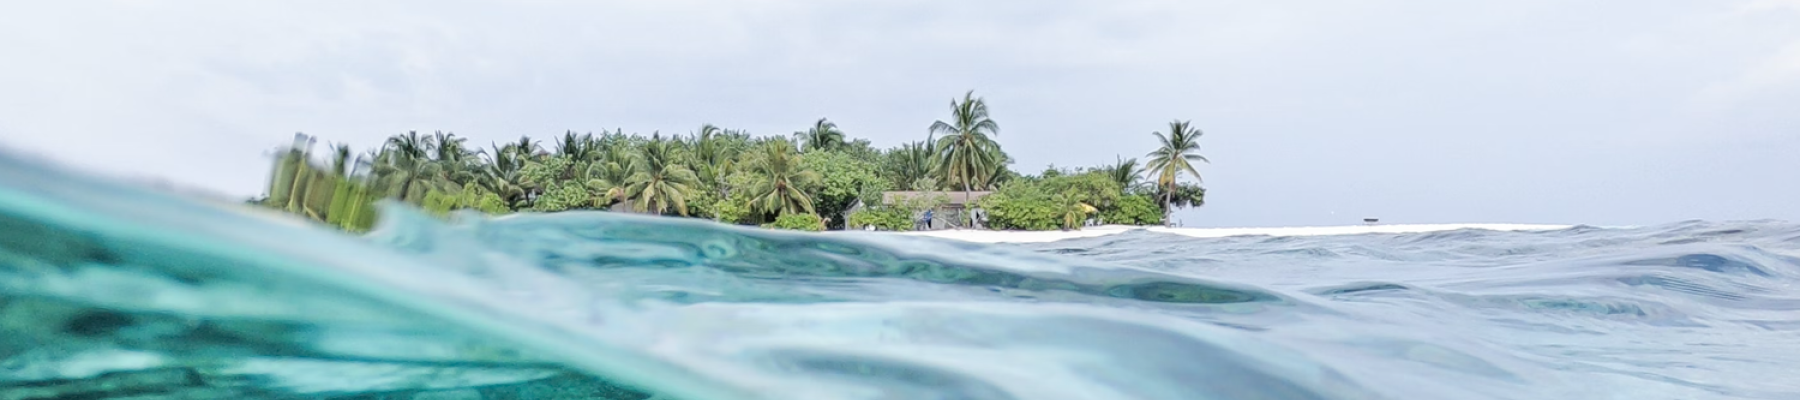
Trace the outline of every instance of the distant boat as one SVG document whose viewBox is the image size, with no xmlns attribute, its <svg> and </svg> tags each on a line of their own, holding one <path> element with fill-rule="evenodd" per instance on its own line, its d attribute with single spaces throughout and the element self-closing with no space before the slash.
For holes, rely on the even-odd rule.
<svg viewBox="0 0 1800 400">
<path fill-rule="evenodd" d="M 1375 225 L 1379 222 L 1379 218 L 1364 218 L 1363 221 L 1366 225 Z"/>
</svg>

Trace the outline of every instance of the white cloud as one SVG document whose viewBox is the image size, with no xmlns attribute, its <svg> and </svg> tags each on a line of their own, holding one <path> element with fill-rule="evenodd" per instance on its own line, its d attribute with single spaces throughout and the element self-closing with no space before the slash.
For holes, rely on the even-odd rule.
<svg viewBox="0 0 1800 400">
<path fill-rule="evenodd" d="M 1798 98 L 1795 1 L 1680 3 L 1525 1 L 1468 3 L 1413 0 L 1276 3 L 1171 0 L 964 2 L 679 1 L 645 2 L 212 2 L 10 3 L 0 9 L 0 141 L 108 172 L 155 175 L 248 196 L 266 179 L 262 154 L 299 130 L 365 147 L 402 130 L 453 130 L 482 143 L 529 134 L 542 137 L 568 129 L 685 132 L 706 121 L 768 134 L 791 132 L 821 116 L 883 144 L 920 139 L 950 98 L 972 88 L 988 98 L 1005 130 L 1000 139 L 1026 170 L 1099 163 L 1148 151 L 1148 133 L 1172 119 L 1191 119 L 1205 130 L 1213 204 L 1189 219 L 1228 225 L 1318 223 L 1311 210 L 1377 215 L 1399 221 L 1643 222 L 1673 215 L 1656 193 L 1702 179 L 1627 177 L 1647 167 L 1682 168 L 1664 153 L 1795 131 L 1800 121 L 1774 112 Z M 1607 197 L 1573 194 L 1596 182 L 1621 182 Z M 1777 197 L 1776 190 L 1745 181 L 1739 190 Z M 1743 175 L 1773 171 L 1777 165 L 1745 164 Z M 1700 215 L 1732 215 L 1721 204 Z"/>
</svg>

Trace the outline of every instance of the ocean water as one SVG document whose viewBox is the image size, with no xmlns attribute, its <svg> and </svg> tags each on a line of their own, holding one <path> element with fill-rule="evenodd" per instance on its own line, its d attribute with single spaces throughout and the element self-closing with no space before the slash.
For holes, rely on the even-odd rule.
<svg viewBox="0 0 1800 400">
<path fill-rule="evenodd" d="M 1304 237 L 1248 236 L 1204 239 L 1143 231 L 1039 244 L 987 245 L 872 233 L 804 234 L 722 226 L 700 221 L 587 213 L 434 220 L 393 207 L 376 233 L 356 238 L 239 206 L 204 203 L 141 190 L 13 159 L 0 158 L 0 399 L 346 399 L 387 400 L 564 399 L 997 399 L 1800 399 L 1800 226 L 1781 221 L 1687 222 L 1629 229 L 1577 228 L 1538 232 L 1456 231 Z"/>
</svg>

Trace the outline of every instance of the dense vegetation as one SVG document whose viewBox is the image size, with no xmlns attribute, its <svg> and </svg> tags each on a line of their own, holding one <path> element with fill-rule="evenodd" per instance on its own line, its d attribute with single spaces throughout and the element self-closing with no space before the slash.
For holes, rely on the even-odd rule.
<svg viewBox="0 0 1800 400">
<path fill-rule="evenodd" d="M 1141 169 L 1136 159 L 1121 159 L 1110 165 L 1072 169 L 1051 168 L 1032 176 L 1010 170 L 1011 160 L 996 140 L 1001 127 L 989 117 L 986 102 L 970 93 L 952 101 L 950 118 L 930 124 L 928 139 L 879 150 L 863 139 L 852 139 L 827 118 L 789 136 L 762 136 L 706 125 L 686 135 L 566 132 L 549 143 L 526 137 L 481 148 L 452 133 L 408 133 L 392 136 L 379 148 L 359 153 L 344 145 L 332 145 L 322 163 L 311 151 L 314 140 L 302 134 L 277 157 L 266 198 L 253 201 L 354 232 L 367 231 L 375 220 L 374 202 L 385 199 L 411 204 L 438 215 L 465 209 L 491 214 L 577 210 L 611 210 L 711 219 L 722 222 L 801 230 L 872 226 L 885 230 L 911 230 L 919 212 L 945 204 L 944 196 L 903 199 L 892 205 L 882 201 L 884 191 L 961 192 L 994 190 L 979 202 L 989 228 L 1030 230 L 1073 229 L 1095 222 L 1137 225 L 1167 223 L 1171 209 L 1203 205 L 1205 190 L 1181 177 L 1200 178 L 1191 161 L 1206 162 L 1197 152 L 1200 131 L 1179 120 L 1170 124 L 1169 133 L 1154 132 L 1161 144 Z"/>
</svg>

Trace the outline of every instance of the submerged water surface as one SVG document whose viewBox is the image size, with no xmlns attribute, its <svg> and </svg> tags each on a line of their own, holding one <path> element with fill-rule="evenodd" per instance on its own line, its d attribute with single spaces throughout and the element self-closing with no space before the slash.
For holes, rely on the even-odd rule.
<svg viewBox="0 0 1800 400">
<path fill-rule="evenodd" d="M 1800 399 L 1800 258 L 1800 226 L 1782 222 L 1688 222 L 1633 229 L 1576 228 L 1536 232 L 1459 231 L 1307 237 L 1253 236 L 1207 239 L 1144 232 L 1030 245 L 986 245 L 867 233 L 803 234 L 730 227 L 697 221 L 582 212 L 440 222 L 396 209 L 370 237 L 352 237 L 231 205 L 199 204 L 0 157 L 0 399 L 690 399 L 1085 399 Z"/>
</svg>

